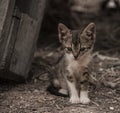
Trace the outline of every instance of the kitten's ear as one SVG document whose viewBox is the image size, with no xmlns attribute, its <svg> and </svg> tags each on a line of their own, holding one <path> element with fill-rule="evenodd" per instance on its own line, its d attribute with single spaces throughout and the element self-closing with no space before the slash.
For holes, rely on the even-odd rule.
<svg viewBox="0 0 120 113">
<path fill-rule="evenodd" d="M 96 27 L 94 23 L 90 23 L 85 29 L 84 31 L 88 37 L 92 38 L 91 39 L 96 37 Z"/>
<path fill-rule="evenodd" d="M 66 36 L 69 31 L 70 31 L 64 24 L 60 23 L 58 25 L 59 40 L 61 43 L 65 40 L 66 40 L 67 36 Z"/>
</svg>

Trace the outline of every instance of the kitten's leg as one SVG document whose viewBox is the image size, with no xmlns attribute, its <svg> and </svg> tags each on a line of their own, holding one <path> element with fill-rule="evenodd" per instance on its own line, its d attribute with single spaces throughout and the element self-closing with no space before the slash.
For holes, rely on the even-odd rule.
<svg viewBox="0 0 120 113">
<path fill-rule="evenodd" d="M 65 76 L 61 76 L 61 78 L 59 74 L 60 79 L 59 77 L 59 81 L 61 88 L 59 89 L 59 93 L 63 94 L 68 96 L 68 89 L 66 81 L 64 77 Z"/>
<path fill-rule="evenodd" d="M 70 98 L 70 102 L 73 103 L 79 103 L 80 101 L 80 99 L 76 88 L 75 83 L 72 79 L 74 79 L 70 76 L 68 76 L 67 79 L 68 86 L 69 88 Z M 69 80 L 69 78 L 70 78 L 70 79 Z"/>
<path fill-rule="evenodd" d="M 80 93 L 80 103 L 85 104 L 91 103 L 90 102 L 90 100 L 88 96 L 88 90 L 81 90 Z"/>
<path fill-rule="evenodd" d="M 87 104 L 91 101 L 90 100 L 88 96 L 88 87 L 89 89 L 88 76 L 89 76 L 88 72 L 84 72 L 82 77 L 84 78 L 82 80 L 81 83 L 80 98 L 80 102 L 83 104 Z"/>
</svg>

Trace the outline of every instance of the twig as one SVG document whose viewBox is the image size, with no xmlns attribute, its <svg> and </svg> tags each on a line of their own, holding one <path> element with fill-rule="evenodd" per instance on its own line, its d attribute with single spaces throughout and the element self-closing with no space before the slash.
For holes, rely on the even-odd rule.
<svg viewBox="0 0 120 113">
<path fill-rule="evenodd" d="M 111 57 L 99 54 L 99 52 L 97 52 L 93 54 L 93 57 L 97 56 L 100 60 L 120 60 L 119 58 Z"/>
<path fill-rule="evenodd" d="M 93 101 L 90 101 L 97 106 L 101 106 L 99 104 Z"/>
</svg>

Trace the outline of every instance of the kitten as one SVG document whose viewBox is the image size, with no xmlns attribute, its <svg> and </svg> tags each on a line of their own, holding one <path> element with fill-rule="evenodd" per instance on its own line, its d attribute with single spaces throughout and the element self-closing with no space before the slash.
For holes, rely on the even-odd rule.
<svg viewBox="0 0 120 113">
<path fill-rule="evenodd" d="M 60 43 L 62 44 L 64 53 L 62 57 L 54 68 L 53 67 L 51 72 L 51 66 L 47 66 L 47 70 L 51 75 L 52 79 L 51 83 L 52 85 L 49 89 L 51 92 L 56 89 L 58 89 L 59 90 L 55 90 L 59 92 L 59 94 L 68 95 L 69 93 L 71 103 L 80 103 L 87 104 L 91 101 L 90 100 L 88 96 L 89 78 L 88 65 L 91 60 L 92 55 L 91 54 L 94 45 L 96 34 L 96 30 L 95 25 L 94 23 L 90 23 L 84 30 L 72 30 L 66 27 L 64 24 L 60 23 L 58 26 L 59 38 Z M 46 66 L 44 66 L 45 67 L 46 69 Z M 42 64 L 41 66 L 43 66 Z"/>
</svg>

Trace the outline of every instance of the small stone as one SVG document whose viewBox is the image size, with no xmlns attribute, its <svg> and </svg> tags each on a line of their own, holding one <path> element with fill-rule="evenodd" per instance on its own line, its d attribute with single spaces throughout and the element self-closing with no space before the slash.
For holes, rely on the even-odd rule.
<svg viewBox="0 0 120 113">
<path fill-rule="evenodd" d="M 51 52 L 47 54 L 47 57 L 49 57 L 53 55 L 53 52 Z"/>
<path fill-rule="evenodd" d="M 99 68 L 99 71 L 103 71 L 103 68 Z"/>
<path fill-rule="evenodd" d="M 100 61 L 99 66 L 102 66 L 103 63 L 101 62 Z"/>
<path fill-rule="evenodd" d="M 114 110 L 114 107 L 109 107 L 110 110 Z"/>
<path fill-rule="evenodd" d="M 37 93 L 40 91 L 36 89 L 35 88 L 34 92 Z"/>
</svg>

